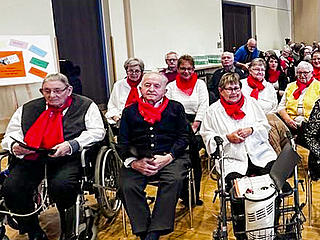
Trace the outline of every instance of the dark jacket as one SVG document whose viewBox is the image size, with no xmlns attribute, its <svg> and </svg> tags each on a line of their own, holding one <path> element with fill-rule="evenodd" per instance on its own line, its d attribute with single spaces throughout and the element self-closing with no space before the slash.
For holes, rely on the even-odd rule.
<svg viewBox="0 0 320 240">
<path fill-rule="evenodd" d="M 189 143 L 189 134 L 187 121 L 183 105 L 170 99 L 166 108 L 162 113 L 161 121 L 152 125 L 145 121 L 139 112 L 137 103 L 131 105 L 123 110 L 120 126 L 119 143 L 119 152 L 122 159 L 124 160 L 130 157 L 136 157 L 139 159 L 145 157 L 150 157 L 156 154 L 160 154 L 171 153 L 176 158 L 182 155 Z"/>
</svg>

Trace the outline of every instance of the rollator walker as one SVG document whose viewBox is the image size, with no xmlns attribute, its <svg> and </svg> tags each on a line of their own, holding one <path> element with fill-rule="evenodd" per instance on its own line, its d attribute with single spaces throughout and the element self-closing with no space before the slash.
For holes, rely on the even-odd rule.
<svg viewBox="0 0 320 240">
<path fill-rule="evenodd" d="M 220 171 L 217 178 L 218 189 L 215 192 L 213 200 L 214 203 L 219 195 L 220 208 L 217 227 L 213 232 L 213 240 L 228 239 L 228 222 L 236 220 L 240 218 L 245 218 L 245 231 L 236 233 L 241 234 L 245 234 L 247 239 L 252 240 L 261 239 L 265 240 L 278 239 L 302 239 L 303 223 L 307 220 L 303 214 L 302 209 L 306 203 L 299 204 L 298 177 L 298 169 L 297 165 L 301 158 L 296 152 L 296 146 L 291 134 L 286 133 L 291 142 L 287 144 L 279 155 L 272 167 L 270 173 L 262 176 L 252 177 L 245 177 L 233 180 L 233 186 L 229 192 L 226 191 L 224 161 L 231 158 L 225 155 L 223 147 L 223 139 L 217 135 L 214 139 L 217 145 L 217 149 L 215 153 L 211 155 L 209 164 L 211 176 L 215 169 L 215 164 L 218 164 Z M 242 198 L 245 202 L 245 212 L 244 216 L 228 216 L 227 211 L 229 202 L 236 198 Z M 292 176 L 293 174 L 293 189 L 286 180 Z"/>
</svg>

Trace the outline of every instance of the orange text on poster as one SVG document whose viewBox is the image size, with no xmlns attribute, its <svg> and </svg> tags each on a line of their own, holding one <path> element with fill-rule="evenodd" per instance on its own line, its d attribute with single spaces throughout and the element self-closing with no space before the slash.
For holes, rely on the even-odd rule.
<svg viewBox="0 0 320 240">
<path fill-rule="evenodd" d="M 29 73 L 33 74 L 42 78 L 45 78 L 47 76 L 47 72 L 45 72 L 36 68 L 32 67 L 31 67 L 29 71 Z"/>
<path fill-rule="evenodd" d="M 8 78 L 21 77 L 25 77 L 26 75 L 24 63 L 23 58 L 22 51 L 0 51 L 0 59 L 6 57 L 13 55 L 17 55 L 19 59 L 19 62 L 16 62 L 12 64 L 4 65 L 0 64 L 0 78 Z"/>
</svg>

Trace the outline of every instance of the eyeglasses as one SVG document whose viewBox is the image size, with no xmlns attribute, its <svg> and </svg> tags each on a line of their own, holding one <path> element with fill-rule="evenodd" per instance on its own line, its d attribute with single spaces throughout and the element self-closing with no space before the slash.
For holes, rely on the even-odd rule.
<svg viewBox="0 0 320 240">
<path fill-rule="evenodd" d="M 307 75 L 311 72 L 309 71 L 305 72 L 297 72 L 297 75 L 301 76 L 302 75 Z"/>
<path fill-rule="evenodd" d="M 193 68 L 179 67 L 180 70 L 183 71 L 193 72 L 194 70 L 194 68 Z"/>
<path fill-rule="evenodd" d="M 42 94 L 45 95 L 50 95 L 52 93 L 58 95 L 62 94 L 68 87 L 67 85 L 64 89 L 46 89 L 48 88 L 43 89 L 39 89 Z"/>
<path fill-rule="evenodd" d="M 258 69 L 260 68 L 253 68 L 255 69 L 251 69 L 255 72 L 265 72 L 265 69 L 264 68 Z"/>
<path fill-rule="evenodd" d="M 314 58 L 310 60 L 315 61 L 317 60 L 320 61 L 320 58 Z"/>
<path fill-rule="evenodd" d="M 136 74 L 137 75 L 141 73 L 141 71 L 139 70 L 128 70 L 127 73 L 132 74 Z"/>
<path fill-rule="evenodd" d="M 242 89 L 240 87 L 237 87 L 233 88 L 224 88 L 228 93 L 232 93 L 232 91 L 238 92 Z"/>
<path fill-rule="evenodd" d="M 172 61 L 173 62 L 178 61 L 178 59 L 166 59 L 166 61 L 171 62 Z"/>
</svg>

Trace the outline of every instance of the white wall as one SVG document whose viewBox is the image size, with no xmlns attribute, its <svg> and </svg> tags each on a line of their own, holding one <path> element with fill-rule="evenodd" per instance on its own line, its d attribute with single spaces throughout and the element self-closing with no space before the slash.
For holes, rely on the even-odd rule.
<svg viewBox="0 0 320 240">
<path fill-rule="evenodd" d="M 51 36 L 52 44 L 54 44 L 55 31 L 54 27 L 53 12 L 51 2 L 51 0 L 2 0 L 0 6 L 1 13 L 0 30 L 1 28 L 0 35 L 47 35 Z"/>
<path fill-rule="evenodd" d="M 0 35 L 49 35 L 52 39 L 52 44 L 54 44 L 53 39 L 55 35 L 52 6 L 51 5 L 51 0 L 1 0 L 0 9 L 1 13 L 0 30 Z M 0 100 L 1 104 L 0 117 L 0 133 L 4 132 L 7 124 L 11 116 L 18 106 L 33 98 L 40 96 L 38 89 L 42 84 L 36 83 L 34 84 L 27 84 L 12 86 L 0 87 Z"/>
<path fill-rule="evenodd" d="M 223 2 L 228 3 L 234 3 L 245 4 L 249 5 L 266 7 L 278 9 L 289 10 L 291 10 L 291 0 L 223 0 Z"/>
<path fill-rule="evenodd" d="M 286 10 L 282 10 L 270 8 L 262 7 L 256 7 L 256 30 L 257 40 L 259 48 L 264 51 L 271 49 L 282 49 L 285 44 L 285 38 L 291 38 L 291 12 Z"/>
<path fill-rule="evenodd" d="M 222 50 L 217 48 L 217 43 L 222 35 L 221 0 L 161 0 L 130 0 L 133 34 L 133 43 L 135 56 L 141 58 L 145 63 L 147 70 L 153 70 L 159 67 L 165 66 L 164 58 L 164 54 L 172 49 L 180 54 L 187 54 L 196 55 L 216 53 Z M 124 19 L 122 1 L 116 0 L 110 0 L 111 30 L 115 45 L 116 66 L 118 79 L 125 76 L 123 64 L 127 57 L 125 36 L 124 25 Z"/>
</svg>

